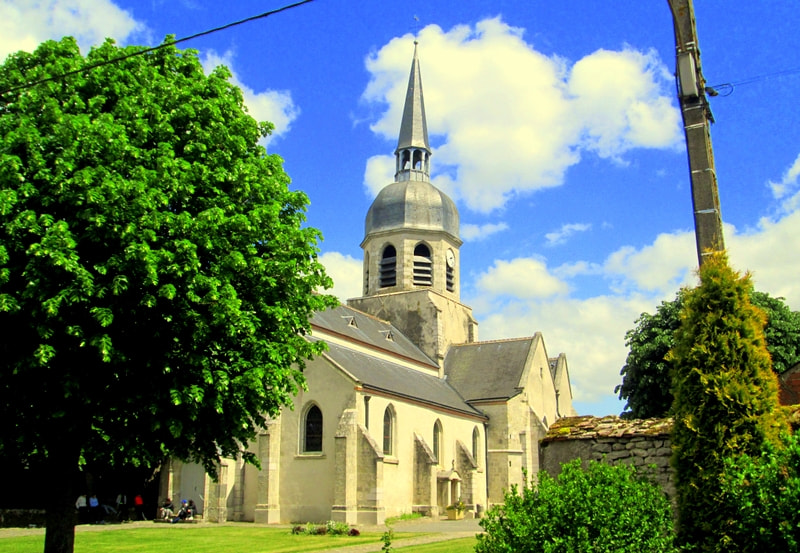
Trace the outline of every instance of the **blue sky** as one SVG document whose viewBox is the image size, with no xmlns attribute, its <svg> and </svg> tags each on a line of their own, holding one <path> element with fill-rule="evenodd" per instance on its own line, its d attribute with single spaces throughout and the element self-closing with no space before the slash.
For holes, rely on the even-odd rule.
<svg viewBox="0 0 800 553">
<path fill-rule="evenodd" d="M 267 148 L 283 157 L 294 186 L 310 195 L 309 222 L 323 232 L 322 257 L 343 299 L 360 295 L 361 249 L 365 213 L 380 187 L 390 183 L 404 89 L 417 37 L 431 144 L 433 181 L 456 200 L 461 216 L 462 301 L 474 308 L 481 340 L 543 334 L 549 354 L 567 353 L 576 409 L 581 414 L 617 414 L 624 408 L 613 392 L 626 356 L 624 335 L 638 315 L 673 297 L 679 287 L 695 283 L 696 256 L 687 163 L 674 86 L 674 39 L 667 1 L 568 2 L 366 1 L 317 0 L 301 7 L 182 44 L 198 51 L 207 68 L 222 63 L 231 68 L 254 117 L 277 124 Z M 797 277 L 800 246 L 800 32 L 800 10 L 795 2 L 700 0 L 695 7 L 704 74 L 723 94 L 710 100 L 716 121 L 712 133 L 726 243 L 733 266 L 752 272 L 756 288 L 784 298 L 792 309 L 800 309 L 800 281 Z M 74 35 L 86 50 L 109 35 L 122 44 L 156 45 L 167 34 L 186 36 L 283 6 L 272 1 L 152 0 L 1 0 L 0 5 L 0 57 L 62 35 Z"/>
</svg>

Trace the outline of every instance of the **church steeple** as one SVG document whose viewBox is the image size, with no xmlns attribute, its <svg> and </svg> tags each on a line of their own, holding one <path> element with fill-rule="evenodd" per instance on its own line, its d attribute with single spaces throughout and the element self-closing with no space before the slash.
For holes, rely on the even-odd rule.
<svg viewBox="0 0 800 553">
<path fill-rule="evenodd" d="M 457 300 L 459 296 L 458 249 L 462 243 L 459 237 L 459 215 L 455 204 L 445 193 L 431 184 L 429 162 L 431 154 L 428 138 L 420 67 L 416 41 L 397 146 L 395 182 L 382 189 L 369 209 L 365 222 L 365 238 L 361 245 L 365 250 L 364 267 L 365 274 L 364 294 L 369 296 L 426 289 L 435 291 Z"/>
<path fill-rule="evenodd" d="M 460 303 L 460 258 L 459 215 L 455 204 L 450 197 L 430 182 L 430 156 L 419 62 L 416 42 L 397 147 L 395 181 L 381 189 L 370 207 L 365 220 L 365 237 L 361 244 L 364 251 L 363 272 L 363 297 L 348 299 L 348 305 L 385 320 L 389 320 L 430 357 L 440 363 L 440 376 L 443 370 L 441 363 L 450 344 L 477 341 L 477 326 L 469 307 Z"/>
<path fill-rule="evenodd" d="M 415 41 L 414 54 L 409 79 L 401 124 L 397 148 L 395 152 L 396 160 L 396 169 L 395 178 L 396 182 L 411 180 L 430 181 L 430 161 L 431 151 L 429 146 L 420 68 L 417 52 L 417 42 Z"/>
</svg>

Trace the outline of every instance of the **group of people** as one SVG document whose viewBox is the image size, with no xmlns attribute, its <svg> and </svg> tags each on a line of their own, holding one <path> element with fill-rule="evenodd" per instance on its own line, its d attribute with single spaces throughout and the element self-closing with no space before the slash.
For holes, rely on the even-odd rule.
<svg viewBox="0 0 800 553">
<path fill-rule="evenodd" d="M 87 499 L 86 494 L 81 494 L 77 499 L 75 504 L 78 514 L 78 524 L 101 523 L 104 519 L 98 498 L 94 493 Z"/>
<path fill-rule="evenodd" d="M 182 500 L 180 508 L 176 514 L 175 508 L 170 498 L 166 498 L 159 510 L 159 517 L 163 520 L 170 520 L 173 524 L 185 520 L 193 520 L 197 513 L 197 509 L 193 500 Z"/>
<path fill-rule="evenodd" d="M 115 504 L 117 508 L 105 503 L 101 503 L 96 494 L 92 494 L 87 498 L 87 494 L 81 494 L 77 499 L 75 504 L 78 514 L 78 524 L 103 524 L 109 516 L 115 515 L 118 520 L 123 521 L 128 520 L 130 515 L 127 501 L 127 497 L 123 494 L 118 494 Z M 141 495 L 137 494 L 134 498 L 134 507 L 136 514 L 136 519 L 141 518 L 147 520 L 144 514 L 144 502 Z"/>
</svg>

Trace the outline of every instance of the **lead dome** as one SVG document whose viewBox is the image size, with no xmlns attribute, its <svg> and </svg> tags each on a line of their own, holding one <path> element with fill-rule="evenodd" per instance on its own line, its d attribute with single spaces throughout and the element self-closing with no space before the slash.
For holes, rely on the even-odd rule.
<svg viewBox="0 0 800 553">
<path fill-rule="evenodd" d="M 365 224 L 365 234 L 368 235 L 386 230 L 409 229 L 444 231 L 455 238 L 459 237 L 459 216 L 455 204 L 446 194 L 426 181 L 404 181 L 390 184 L 381 190 L 367 213 Z"/>
</svg>

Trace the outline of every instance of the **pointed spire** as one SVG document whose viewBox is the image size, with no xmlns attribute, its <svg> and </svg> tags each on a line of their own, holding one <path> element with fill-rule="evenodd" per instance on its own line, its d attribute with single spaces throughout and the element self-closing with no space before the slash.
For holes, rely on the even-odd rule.
<svg viewBox="0 0 800 553">
<path fill-rule="evenodd" d="M 414 54 L 409 79 L 397 150 L 412 147 L 423 148 L 430 150 L 428 139 L 420 69 L 417 51 L 417 43 L 415 40 Z"/>
<path fill-rule="evenodd" d="M 417 53 L 417 41 L 415 41 L 413 60 L 409 78 L 398 143 L 395 153 L 397 162 L 396 171 L 396 180 L 429 180 L 429 158 L 431 154 L 428 138 L 420 69 Z"/>
</svg>

